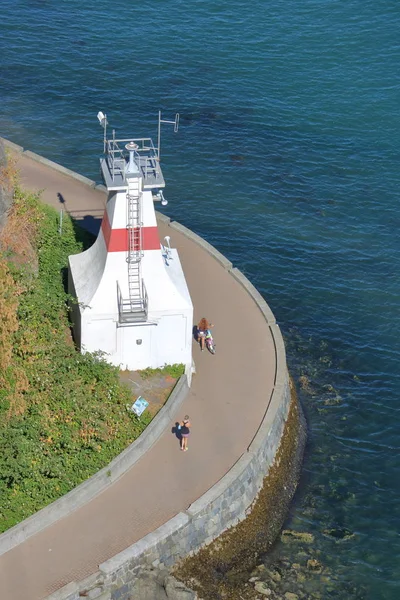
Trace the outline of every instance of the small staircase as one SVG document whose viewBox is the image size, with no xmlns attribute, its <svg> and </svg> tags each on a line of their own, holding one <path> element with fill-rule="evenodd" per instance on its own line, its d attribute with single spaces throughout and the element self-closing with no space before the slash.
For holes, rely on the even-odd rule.
<svg viewBox="0 0 400 600">
<path fill-rule="evenodd" d="M 128 231 L 128 279 L 129 299 L 123 299 L 120 290 L 118 296 L 120 322 L 143 322 L 147 320 L 147 293 L 141 275 L 141 260 L 143 256 L 141 207 L 142 201 L 142 191 L 138 188 L 142 179 L 134 177 L 128 179 L 127 201 L 128 215 L 127 231 Z"/>
</svg>

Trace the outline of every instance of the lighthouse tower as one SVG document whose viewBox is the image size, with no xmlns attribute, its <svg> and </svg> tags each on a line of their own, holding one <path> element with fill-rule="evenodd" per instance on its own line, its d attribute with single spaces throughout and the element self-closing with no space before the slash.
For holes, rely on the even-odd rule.
<svg viewBox="0 0 400 600">
<path fill-rule="evenodd" d="M 191 347 L 192 343 L 193 307 L 177 250 L 170 247 L 169 237 L 160 242 L 154 206 L 154 201 L 160 200 L 165 204 L 162 188 L 166 187 L 159 162 L 160 146 L 156 148 L 150 138 L 115 139 L 115 131 L 109 141 L 106 136 L 107 117 L 100 113 L 103 120 L 104 134 L 104 156 L 100 160 L 103 179 L 109 194 L 99 234 L 93 246 L 83 253 L 69 257 L 69 292 L 78 300 L 73 309 L 73 326 L 75 339 L 82 352 L 101 351 L 109 362 L 123 369 L 135 370 L 149 367 L 156 368 L 169 364 L 182 363 L 189 369 L 192 363 Z"/>
</svg>

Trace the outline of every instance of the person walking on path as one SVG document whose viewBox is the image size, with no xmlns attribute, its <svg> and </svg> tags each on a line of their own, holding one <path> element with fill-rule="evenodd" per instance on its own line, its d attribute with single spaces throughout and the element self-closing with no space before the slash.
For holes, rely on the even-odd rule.
<svg viewBox="0 0 400 600">
<path fill-rule="evenodd" d="M 183 420 L 180 424 L 179 428 L 180 430 L 181 440 L 181 444 L 180 446 L 182 451 L 187 451 L 188 449 L 187 444 L 190 431 L 191 424 L 188 415 L 186 415 Z"/>
<path fill-rule="evenodd" d="M 212 327 L 213 327 L 213 324 L 203 317 L 200 321 L 197 326 L 197 336 L 200 343 L 201 349 L 202 352 L 204 350 L 205 342 L 206 335 L 208 330 Z"/>
</svg>

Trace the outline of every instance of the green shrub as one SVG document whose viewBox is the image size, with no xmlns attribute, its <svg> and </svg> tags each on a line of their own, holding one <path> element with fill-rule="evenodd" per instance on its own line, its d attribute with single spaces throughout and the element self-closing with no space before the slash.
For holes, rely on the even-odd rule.
<svg viewBox="0 0 400 600">
<path fill-rule="evenodd" d="M 138 371 L 143 379 L 148 379 L 156 375 L 168 375 L 176 379 L 180 378 L 184 374 L 185 366 L 182 364 L 175 364 L 171 365 L 166 365 L 162 368 L 152 369 L 154 368 L 148 368 Z"/>
<path fill-rule="evenodd" d="M 120 383 L 118 368 L 108 364 L 100 354 L 79 354 L 71 341 L 67 305 L 68 296 L 64 284 L 69 255 L 82 251 L 82 243 L 77 239 L 76 226 L 64 215 L 62 235 L 59 234 L 58 214 L 55 210 L 40 203 L 36 196 L 24 194 L 17 190 L 14 208 L 19 224 L 24 218 L 34 244 L 37 260 L 37 269 L 21 261 L 16 250 L 3 246 L 3 261 L 7 261 L 7 269 L 0 270 L 0 287 L 10 286 L 10 273 L 14 292 L 18 289 L 18 302 L 10 305 L 16 312 L 18 327 L 9 325 L 13 343 L 11 357 L 0 371 L 0 532 L 4 531 L 61 496 L 102 468 L 139 436 L 150 420 L 149 414 L 145 412 L 140 421 L 126 407 L 132 400 L 129 390 Z"/>
</svg>

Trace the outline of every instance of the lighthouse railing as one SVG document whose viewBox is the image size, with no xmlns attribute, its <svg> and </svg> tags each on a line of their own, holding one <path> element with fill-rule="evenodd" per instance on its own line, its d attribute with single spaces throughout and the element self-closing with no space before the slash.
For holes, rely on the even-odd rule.
<svg viewBox="0 0 400 600">
<path fill-rule="evenodd" d="M 138 147 L 135 151 L 135 160 L 143 174 L 145 180 L 149 178 L 150 172 L 156 180 L 159 173 L 159 160 L 158 151 L 151 138 L 125 138 L 117 139 L 113 138 L 106 141 L 105 148 L 106 162 L 113 182 L 117 176 L 124 178 L 125 168 L 128 158 L 128 152 L 124 150 L 127 143 L 134 142 Z"/>
<path fill-rule="evenodd" d="M 130 298 L 123 298 L 119 283 L 117 280 L 117 299 L 119 318 L 119 323 L 142 323 L 147 321 L 148 311 L 148 294 L 143 279 L 141 279 L 141 297 L 140 302 L 133 304 Z"/>
</svg>

